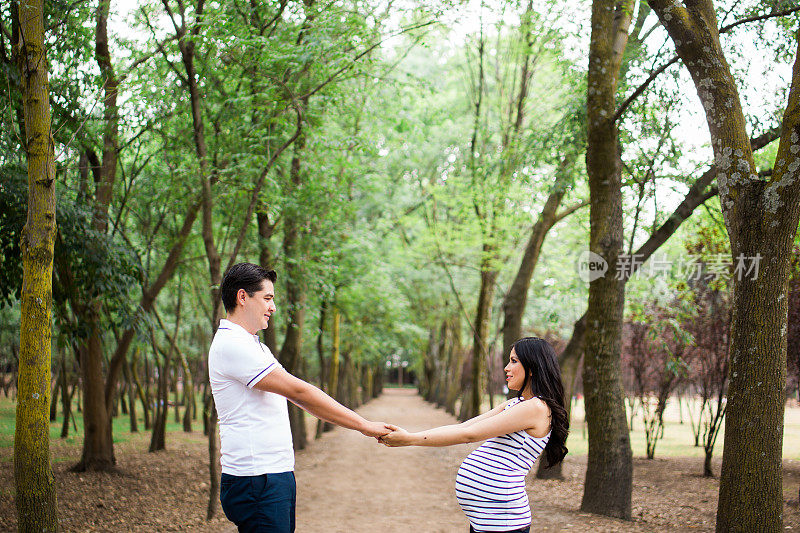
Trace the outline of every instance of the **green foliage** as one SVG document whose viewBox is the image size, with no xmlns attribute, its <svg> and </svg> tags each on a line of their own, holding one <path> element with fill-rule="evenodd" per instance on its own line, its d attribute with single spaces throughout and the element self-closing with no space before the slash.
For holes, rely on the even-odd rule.
<svg viewBox="0 0 800 533">
<path fill-rule="evenodd" d="M 26 221 L 27 191 L 27 169 L 16 165 L 7 165 L 0 169 L 2 173 L 2 182 L 0 182 L 0 307 L 10 305 L 12 301 L 19 299 L 22 286 L 22 270 L 20 241 L 21 236 L 20 232 Z"/>
<path fill-rule="evenodd" d="M 566 190 L 562 209 L 589 197 L 585 177 L 585 33 L 573 13 L 587 5 L 551 1 L 502 3 L 481 5 L 482 26 L 461 24 L 473 8 L 451 1 L 396 4 L 342 0 L 332 3 L 208 1 L 199 20 L 193 2 L 170 3 L 177 24 L 184 22 L 193 45 L 212 192 L 212 230 L 224 267 L 243 222 L 246 240 L 236 260 L 257 261 L 264 246 L 279 272 L 276 326 L 279 345 L 285 330 L 288 273 L 306 291 L 304 345 L 310 375 L 319 370 L 309 348 L 315 345 L 323 301 L 342 310 L 342 346 L 355 360 L 376 362 L 401 350 L 411 363 L 422 360 L 430 331 L 447 318 L 461 317 L 461 340 L 469 339 L 481 268 L 498 270 L 491 337 L 499 332 L 502 301 L 516 272 L 525 243 L 548 195 L 557 187 Z M 111 53 L 120 84 L 119 159 L 107 235 L 91 230 L 92 172 L 80 174 L 81 152 L 102 156 L 103 111 L 100 73 L 94 56 L 94 3 L 47 3 L 54 133 L 59 164 L 57 257 L 54 283 L 58 327 L 70 332 L 72 306 L 102 300 L 104 326 L 137 324 L 143 332 L 157 321 L 139 314 L 140 291 L 157 277 L 188 212 L 200 196 L 201 172 L 184 67 L 172 24 L 161 0 L 143 1 L 126 11 L 112 3 Z M 684 139 L 686 118 L 695 102 L 687 97 L 680 68 L 672 67 L 633 102 L 619 122 L 623 161 L 626 252 L 635 250 L 669 214 L 711 159 L 693 139 Z M 576 256 L 588 247 L 588 209 L 582 209 L 552 227 L 531 284 L 523 327 L 567 336 L 585 308 L 589 287 L 576 276 Z M 26 200 L 24 153 L 20 146 L 16 68 L 6 60 L 0 65 L 10 93 L 0 138 L 0 302 L 13 307 L 20 290 L 19 241 Z M 193 362 L 205 356 L 212 314 L 205 249 L 198 218 L 183 249 L 176 272 L 155 304 L 168 329 L 175 327 L 175 297 L 180 292 L 186 297 L 177 340 Z M 657 67 L 673 57 L 654 16 L 643 2 L 637 8 L 617 101 L 620 105 Z M 707 262 L 728 250 L 718 203 L 713 198 L 657 254 L 676 266 L 690 254 Z M 628 315 L 640 314 L 651 304 L 665 304 L 688 287 L 686 276 L 674 268 L 662 275 L 634 277 L 626 287 Z M 775 36 L 757 41 L 780 66 L 792 60 L 796 14 L 738 30 L 724 43 L 733 50 L 743 35 Z M 757 91 L 771 105 L 747 107 L 754 136 L 775 123 L 785 86 Z M 725 22 L 787 8 L 783 0 L 734 2 Z M 265 174 L 256 210 L 271 224 L 270 236 L 260 237 L 254 220 L 243 220 L 256 181 Z M 517 129 L 517 99 L 525 59 L 529 60 L 528 94 Z M 290 255 L 284 248 L 288 220 L 299 230 L 297 248 Z M 756 154 L 760 171 L 773 166 L 775 145 Z M 276 151 L 291 139 L 300 124 L 303 134 L 267 168 Z M 330 353 L 329 324 L 323 322 L 323 353 Z M 9 6 L 0 8 L 5 28 L 12 28 Z M 106 335 L 106 352 L 113 350 L 111 335 Z M 481 110 L 474 115 L 481 85 Z M 730 56 L 735 67 L 746 58 Z M 484 81 L 477 77 L 483 59 Z"/>
<path fill-rule="evenodd" d="M 54 305 L 62 332 L 71 321 L 64 313 L 65 305 L 83 305 L 93 300 L 102 300 L 109 315 L 120 321 L 130 320 L 133 309 L 130 303 L 130 289 L 138 284 L 141 274 L 138 262 L 127 246 L 92 228 L 92 212 L 66 191 L 57 196 L 56 213 L 58 228 L 55 249 L 54 273 L 55 279 L 53 295 Z M 27 176 L 12 168 L 5 168 L 8 173 L 0 192 L 0 220 L 3 224 L 0 233 L 2 280 L 0 287 L 0 305 L 11 305 L 19 298 L 22 285 L 22 265 L 19 259 L 19 244 L 26 217 L 27 195 Z"/>
</svg>

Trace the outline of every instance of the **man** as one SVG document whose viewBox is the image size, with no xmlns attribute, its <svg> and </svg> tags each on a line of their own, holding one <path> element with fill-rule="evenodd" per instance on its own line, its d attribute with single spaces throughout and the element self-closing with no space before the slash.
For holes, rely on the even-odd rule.
<svg viewBox="0 0 800 533">
<path fill-rule="evenodd" d="M 338 403 L 319 389 L 285 371 L 267 347 L 258 340 L 257 332 L 268 327 L 269 319 L 276 310 L 274 284 L 277 277 L 275 272 L 250 263 L 240 263 L 230 268 L 221 283 L 221 297 L 228 318 L 221 320 L 209 351 L 209 376 L 220 425 L 222 472 L 220 498 L 225 515 L 244 532 L 290 533 L 295 530 L 295 500 L 294 457 L 286 398 L 317 417 L 343 427 L 356 430 L 370 437 L 379 437 L 388 433 L 393 426 L 369 421 Z"/>
</svg>

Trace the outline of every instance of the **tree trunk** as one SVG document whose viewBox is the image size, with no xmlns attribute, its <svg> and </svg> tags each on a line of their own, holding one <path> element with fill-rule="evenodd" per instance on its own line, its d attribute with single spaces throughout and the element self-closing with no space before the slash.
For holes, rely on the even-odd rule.
<svg viewBox="0 0 800 533">
<path fill-rule="evenodd" d="M 781 139 L 772 176 L 767 181 L 758 177 L 736 84 L 722 50 L 714 7 L 710 0 L 689 9 L 665 0 L 651 0 L 651 6 L 675 43 L 678 53 L 689 72 L 705 109 L 717 167 L 720 198 L 734 262 L 750 261 L 749 268 L 758 260 L 757 272 L 737 270 L 733 287 L 733 316 L 730 335 L 730 383 L 728 391 L 727 417 L 716 525 L 717 531 L 783 531 L 782 452 L 786 366 L 787 301 L 790 254 L 800 215 L 800 181 L 798 177 L 800 142 L 800 45 L 797 52 L 788 103 L 783 119 Z"/>
<path fill-rule="evenodd" d="M 118 398 L 120 409 L 122 415 L 129 415 L 127 402 L 124 394 L 126 391 L 126 384 L 120 382 L 119 386 L 120 390 L 116 396 Z"/>
<path fill-rule="evenodd" d="M 360 363 L 351 362 L 350 367 L 350 371 L 348 375 L 348 386 L 350 393 L 350 408 L 355 409 L 361 406 L 363 404 L 360 386 L 360 377 L 362 372 L 362 368 Z"/>
<path fill-rule="evenodd" d="M 324 356 L 323 343 L 323 335 L 325 330 L 328 307 L 327 299 L 322 300 L 320 310 L 320 320 L 319 333 L 317 341 L 317 347 L 320 370 L 320 388 L 330 395 L 337 385 L 338 375 L 339 356 L 338 354 L 340 338 L 340 315 L 338 310 L 334 304 L 332 314 L 332 348 L 333 354 L 328 362 Z M 333 426 L 320 419 L 317 422 L 315 438 L 320 438 L 324 432 L 331 430 Z M 337 375 L 333 376 L 334 371 Z"/>
<path fill-rule="evenodd" d="M 566 184 L 559 174 L 552 190 L 532 230 L 524 251 L 522 259 L 516 275 L 503 301 L 504 320 L 502 330 L 503 343 L 502 348 L 504 353 L 509 350 L 513 343 L 521 337 L 522 325 L 522 318 L 525 311 L 531 279 L 536 266 L 548 231 L 552 228 L 556 221 L 556 212 L 566 191 Z M 567 156 L 563 158 L 558 173 L 565 173 L 572 162 Z"/>
<path fill-rule="evenodd" d="M 473 359 L 471 379 L 471 388 L 468 405 L 468 411 L 464 414 L 468 419 L 480 414 L 483 396 L 486 390 L 486 366 L 488 358 L 488 341 L 492 302 L 498 271 L 489 269 L 487 262 L 492 251 L 490 247 L 484 245 L 484 264 L 481 270 L 481 281 L 476 312 L 475 329 L 473 333 Z"/>
<path fill-rule="evenodd" d="M 205 436 L 208 436 L 210 427 L 211 419 L 211 406 L 213 403 L 213 396 L 209 389 L 209 384 L 206 382 L 204 386 L 203 399 L 203 409 L 202 413 L 203 423 L 203 431 Z"/>
<path fill-rule="evenodd" d="M 77 471 L 92 470 L 107 470 L 114 467 L 112 411 L 114 405 L 113 394 L 106 394 L 115 390 L 114 382 L 107 389 L 102 367 L 103 356 L 102 329 L 100 325 L 101 304 L 98 300 L 76 306 L 81 310 L 80 315 L 91 336 L 86 342 L 86 347 L 82 352 L 84 357 L 81 364 L 84 378 L 84 449 L 80 463 L 73 468 Z M 102 0 L 98 6 L 95 41 L 95 55 L 104 83 L 104 126 L 102 164 L 95 174 L 96 188 L 92 225 L 97 232 L 105 233 L 108 226 L 107 215 L 113 192 L 118 157 L 118 129 L 117 82 L 109 54 L 107 28 L 110 0 Z M 98 388 L 104 392 L 98 394 Z M 107 411 L 102 415 L 101 410 Z"/>
<path fill-rule="evenodd" d="M 169 379 L 172 368 L 172 356 L 176 349 L 175 340 L 180 327 L 182 300 L 182 285 L 179 280 L 175 310 L 175 322 L 174 329 L 167 351 L 162 351 L 163 359 L 162 364 L 158 368 L 159 375 L 156 411 L 150 445 L 149 452 L 153 452 L 165 449 L 166 426 L 167 422 L 169 395 Z M 150 332 L 154 358 L 157 364 L 159 360 L 158 354 L 159 350 L 156 341 L 155 332 L 152 328 Z M 176 400 L 175 411 L 178 409 Z M 163 330 L 163 323 L 159 322 Z M 163 333 L 169 337 L 168 332 Z"/>
<path fill-rule="evenodd" d="M 629 431 L 632 432 L 634 431 L 634 423 L 636 412 L 636 397 L 632 397 L 628 402 L 630 405 L 628 424 Z"/>
<path fill-rule="evenodd" d="M 113 418 L 117 418 L 119 411 L 119 398 L 115 390 L 115 394 L 112 397 L 108 406 L 109 414 L 109 418 L 113 426 Z M 113 432 L 113 428 L 109 428 L 112 430 Z"/>
<path fill-rule="evenodd" d="M 713 472 L 711 464 L 713 454 L 713 450 L 706 449 L 704 457 L 704 464 L 703 477 L 713 477 Z"/>
<path fill-rule="evenodd" d="M 266 206 L 262 205 L 260 210 L 256 214 L 258 228 L 260 249 L 259 254 L 259 262 L 262 267 L 268 269 L 273 269 L 274 259 L 270 250 L 270 240 L 275 228 L 275 224 L 271 224 L 266 211 Z M 263 342 L 270 350 L 274 354 L 278 353 L 276 335 L 278 314 L 276 313 L 270 316 L 269 327 L 262 331 Z"/>
<path fill-rule="evenodd" d="M 202 227 L 202 235 L 209 271 L 209 280 L 211 288 L 209 295 L 212 311 L 210 328 L 213 336 L 217 329 L 222 312 L 219 287 L 222 277 L 221 258 L 214 241 L 213 224 L 213 198 L 201 102 L 202 102 L 194 60 L 196 53 L 196 38 L 201 26 L 199 19 L 191 30 L 191 39 L 186 39 L 187 25 L 175 26 L 182 61 L 185 69 L 192 117 L 194 147 L 200 170 Z M 217 425 L 217 414 L 212 397 L 209 406 L 208 425 L 209 472 L 210 482 L 209 499 L 207 509 L 207 519 L 211 519 L 215 515 L 219 494 L 220 472 L 219 451 L 219 439 Z M 197 19 L 202 18 L 202 8 L 195 13 Z"/>
<path fill-rule="evenodd" d="M 320 304 L 320 316 L 316 347 L 317 351 L 319 368 L 319 388 L 324 391 L 326 390 L 327 376 L 327 368 L 326 359 L 324 353 L 323 343 L 326 326 L 327 312 L 328 306 L 327 299 L 323 298 Z"/>
<path fill-rule="evenodd" d="M 153 423 L 149 452 L 153 452 L 165 449 L 165 430 L 167 415 L 168 387 L 167 379 L 169 364 L 169 357 L 168 352 L 164 354 L 163 360 L 160 360 L 154 338 L 153 339 L 153 356 L 156 362 L 156 367 L 158 374 L 158 379 Z"/>
<path fill-rule="evenodd" d="M 326 364 L 323 347 L 323 338 L 326 326 L 327 306 L 327 299 L 323 297 L 320 306 L 320 314 L 319 329 L 317 337 L 317 349 L 319 369 L 319 388 L 327 393 L 326 380 L 327 375 Z M 315 434 L 315 439 L 319 439 L 322 435 L 324 428 L 324 422 L 318 419 Z"/>
<path fill-rule="evenodd" d="M 71 407 L 72 397 L 75 391 L 78 388 L 77 383 L 73 386 L 71 393 L 69 390 L 66 361 L 66 356 L 65 352 L 62 352 L 61 364 L 62 368 L 61 373 L 61 396 L 63 417 L 62 428 L 60 436 L 62 439 L 67 437 L 69 433 L 69 427 L 70 419 L 74 417 L 71 412 Z"/>
<path fill-rule="evenodd" d="M 340 369 L 340 376 L 335 399 L 343 405 L 349 408 L 353 404 L 350 395 L 351 390 L 349 386 L 349 375 L 351 372 L 351 359 L 349 354 L 346 350 L 342 355 L 342 359 Z"/>
<path fill-rule="evenodd" d="M 365 402 L 370 400 L 374 398 L 373 384 L 374 382 L 373 373 L 374 375 L 374 369 L 373 365 L 366 365 L 364 368 L 364 372 L 362 376 L 362 380 L 363 396 Z"/>
<path fill-rule="evenodd" d="M 329 367 L 327 389 L 328 394 L 335 397 L 337 394 L 339 387 L 340 351 L 340 321 L 341 317 L 339 309 L 334 304 L 332 307 L 332 350 Z M 322 431 L 328 431 L 332 430 L 334 426 L 326 421 L 322 426 Z"/>
<path fill-rule="evenodd" d="M 606 275 L 590 282 L 583 378 L 589 437 L 589 450 L 581 510 L 626 519 L 631 519 L 632 455 L 626 418 L 620 367 L 622 319 L 624 304 L 624 281 L 615 277 L 617 259 L 622 250 L 623 235 L 621 177 L 617 128 L 612 119 L 615 109 L 615 99 L 622 55 L 627 43 L 627 30 L 631 20 L 633 1 L 594 0 L 592 8 L 592 32 L 589 59 L 587 110 L 588 122 L 588 141 L 586 158 L 591 200 L 590 223 L 590 250 L 604 259 L 609 267 Z"/>
<path fill-rule="evenodd" d="M 220 449 L 220 439 L 218 433 L 218 417 L 213 397 L 209 393 L 209 400 L 207 403 L 209 411 L 208 420 L 208 445 L 210 462 L 209 463 L 209 479 L 210 483 L 209 498 L 207 509 L 207 520 L 212 519 L 216 513 L 217 500 L 219 499 L 219 486 L 221 474 L 221 466 L 219 461 Z"/>
<path fill-rule="evenodd" d="M 447 380 L 447 388 L 445 404 L 445 411 L 452 415 L 456 415 L 456 404 L 462 391 L 462 376 L 464 368 L 465 352 L 461 342 L 461 328 L 460 315 L 455 315 L 450 326 L 451 336 L 452 334 L 450 350 L 452 355 L 450 362 Z"/>
<path fill-rule="evenodd" d="M 60 387 L 61 382 L 59 372 L 56 372 L 56 376 L 50 380 L 54 382 L 52 387 L 50 404 L 49 409 L 49 421 L 52 422 L 56 421 L 57 417 L 57 406 L 58 394 Z"/>
<path fill-rule="evenodd" d="M 384 378 L 384 372 L 383 368 L 381 368 L 373 374 L 373 391 L 374 397 L 378 397 L 381 393 L 382 394 Z"/>
<path fill-rule="evenodd" d="M 139 348 L 137 348 L 134 353 L 130 367 L 132 378 L 135 384 L 139 399 L 142 404 L 145 430 L 149 430 L 151 427 L 150 406 L 149 401 L 149 395 L 142 386 L 139 377 L 138 370 Z M 147 361 L 145 361 L 145 365 L 147 368 Z"/>
<path fill-rule="evenodd" d="M 306 298 L 304 285 L 301 252 L 301 213 L 291 212 L 284 214 L 284 236 L 282 245 L 286 267 L 286 299 L 288 311 L 286 334 L 278 358 L 288 372 L 296 375 L 300 369 L 302 333 L 304 325 Z M 304 411 L 293 404 L 289 404 L 290 423 L 295 450 L 305 449 L 307 443 L 306 430 L 304 422 Z M 292 191 L 296 191 L 301 187 L 303 180 L 301 157 L 305 147 L 305 136 L 301 134 L 295 144 L 289 172 Z M 302 100 L 303 110 L 307 104 L 307 98 Z"/>
<path fill-rule="evenodd" d="M 420 394 L 424 400 L 429 402 L 433 401 L 433 397 L 434 389 L 433 385 L 435 372 L 437 367 L 436 360 L 439 356 L 439 344 L 437 341 L 437 327 L 430 327 L 429 331 L 427 347 L 422 362 L 423 367 L 420 383 Z"/>
<path fill-rule="evenodd" d="M 14 474 L 19 532 L 58 531 L 55 483 L 49 460 L 49 398 L 51 383 L 51 338 L 53 253 L 56 229 L 54 144 L 52 136 L 48 84 L 48 62 L 46 56 L 42 0 L 21 0 L 14 25 L 18 22 L 20 40 L 13 43 L 15 57 L 21 76 L 21 88 L 25 122 L 24 136 L 28 167 L 28 201 L 27 218 L 21 241 L 23 276 L 21 300 L 19 369 L 17 385 L 18 396 L 14 438 Z"/>
<path fill-rule="evenodd" d="M 81 368 L 83 379 L 83 404 L 84 438 L 82 457 L 79 463 L 71 469 L 76 472 L 89 471 L 107 471 L 114 468 L 115 462 L 111 426 L 111 417 L 105 401 L 102 362 L 103 364 L 101 337 L 101 332 L 93 331 L 85 341 L 81 349 Z M 96 327 L 99 320 L 91 319 L 87 322 Z M 87 314 L 92 314 L 94 310 L 90 310 Z"/>
<path fill-rule="evenodd" d="M 125 359 L 123 369 L 124 375 L 127 385 L 128 398 L 130 407 L 129 411 L 130 431 L 132 433 L 138 432 L 138 423 L 136 411 L 136 384 L 133 379 L 129 361 Z"/>
<path fill-rule="evenodd" d="M 304 317 L 305 294 L 300 288 L 296 281 L 288 280 L 287 301 L 289 308 L 287 323 L 287 330 L 279 356 L 279 360 L 289 373 L 298 374 L 301 354 L 301 340 Z M 303 415 L 304 411 L 290 402 L 289 407 L 290 422 L 293 439 L 294 450 L 300 450 L 306 448 L 307 440 Z"/>
<path fill-rule="evenodd" d="M 188 365 L 185 365 L 184 370 L 184 381 L 183 400 L 185 408 L 184 415 L 182 421 L 183 427 L 183 431 L 189 433 L 192 431 L 192 419 L 196 405 L 194 398 L 195 393 L 193 379 L 191 374 L 187 373 Z M 182 363 L 185 364 L 185 360 L 182 356 Z"/>
<path fill-rule="evenodd" d="M 447 371 L 452 360 L 452 354 L 450 338 L 450 328 L 447 320 L 443 320 L 439 329 L 439 337 L 437 345 L 437 363 L 432 377 L 433 381 L 432 401 L 439 407 L 444 407 L 446 402 L 446 377 Z"/>
<path fill-rule="evenodd" d="M 174 422 L 177 424 L 181 422 L 180 412 L 179 408 L 180 400 L 178 388 L 179 376 L 178 361 L 176 361 L 172 368 L 172 389 L 174 401 L 174 410 L 173 408 L 174 416 Z"/>
</svg>

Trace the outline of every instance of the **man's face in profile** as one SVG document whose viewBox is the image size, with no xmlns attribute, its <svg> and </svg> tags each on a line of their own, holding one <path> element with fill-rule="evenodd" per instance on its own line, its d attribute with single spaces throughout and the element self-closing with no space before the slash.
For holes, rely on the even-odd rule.
<svg viewBox="0 0 800 533">
<path fill-rule="evenodd" d="M 250 297 L 245 290 L 244 303 L 242 307 L 247 323 L 257 330 L 267 329 L 271 315 L 277 310 L 274 301 L 274 284 L 268 280 L 263 280 L 261 288 Z"/>
</svg>

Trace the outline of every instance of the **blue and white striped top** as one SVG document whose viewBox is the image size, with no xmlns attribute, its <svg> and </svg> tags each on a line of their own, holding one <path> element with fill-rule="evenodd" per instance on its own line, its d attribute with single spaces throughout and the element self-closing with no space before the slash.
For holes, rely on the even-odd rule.
<svg viewBox="0 0 800 533">
<path fill-rule="evenodd" d="M 525 477 L 545 447 L 550 437 L 550 432 L 544 438 L 534 438 L 524 431 L 519 431 L 490 439 L 475 450 L 463 461 L 456 475 L 456 497 L 474 530 L 480 532 L 508 531 L 525 527 L 531 523 L 531 512 L 528 497 L 525 491 Z M 518 397 L 508 402 L 504 409 L 508 409 L 521 402 Z"/>
</svg>

